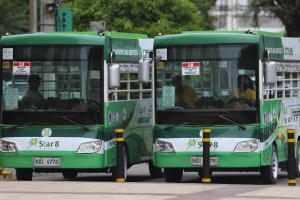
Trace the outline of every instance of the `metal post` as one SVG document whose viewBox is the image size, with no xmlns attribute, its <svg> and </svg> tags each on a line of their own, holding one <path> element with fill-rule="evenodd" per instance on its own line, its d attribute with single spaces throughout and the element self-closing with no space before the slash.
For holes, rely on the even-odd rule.
<svg viewBox="0 0 300 200">
<path fill-rule="evenodd" d="M 33 33 L 37 32 L 37 1 L 35 0 L 30 0 L 30 26 L 29 28 L 31 33 Z"/>
<path fill-rule="evenodd" d="M 295 132 L 295 129 L 287 129 L 286 131 L 287 135 L 288 151 L 288 185 L 291 186 L 296 186 L 296 167 L 295 150 L 295 140 L 294 136 Z"/>
<path fill-rule="evenodd" d="M 203 173 L 202 182 L 209 183 L 211 182 L 210 173 L 210 143 L 211 141 L 210 137 L 211 129 L 203 129 L 203 135 L 202 139 L 203 145 Z"/>
<path fill-rule="evenodd" d="M 124 130 L 122 129 L 115 129 L 115 131 L 116 137 L 115 137 L 117 152 L 117 158 L 116 175 L 116 182 L 125 182 L 124 165 L 124 153 L 123 149 L 124 143 L 123 145 L 124 141 L 123 134 Z"/>
<path fill-rule="evenodd" d="M 57 8 L 56 8 L 54 0 L 41 0 L 40 3 L 40 32 L 55 32 L 56 30 L 56 22 L 55 24 L 56 14 Z M 47 9 L 47 5 L 51 5 L 53 9 L 51 10 Z"/>
</svg>

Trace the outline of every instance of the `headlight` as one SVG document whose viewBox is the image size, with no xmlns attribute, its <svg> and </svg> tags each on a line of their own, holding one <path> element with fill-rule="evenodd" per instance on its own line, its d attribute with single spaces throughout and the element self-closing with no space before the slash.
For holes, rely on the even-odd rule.
<svg viewBox="0 0 300 200">
<path fill-rule="evenodd" d="M 240 142 L 237 144 L 234 150 L 234 152 L 251 152 L 256 151 L 258 147 L 259 141 L 258 139 L 254 139 L 252 140 L 251 140 Z"/>
<path fill-rule="evenodd" d="M 4 140 L 0 140 L 0 152 L 18 152 L 17 148 L 15 143 L 9 142 Z"/>
<path fill-rule="evenodd" d="M 156 140 L 156 151 L 159 152 L 175 152 L 175 150 L 172 144 L 172 143 L 159 140 Z"/>
<path fill-rule="evenodd" d="M 77 151 L 77 153 L 95 153 L 99 151 L 100 151 L 102 143 L 100 140 L 96 140 L 98 141 L 95 141 L 84 143 L 81 144 Z"/>
</svg>

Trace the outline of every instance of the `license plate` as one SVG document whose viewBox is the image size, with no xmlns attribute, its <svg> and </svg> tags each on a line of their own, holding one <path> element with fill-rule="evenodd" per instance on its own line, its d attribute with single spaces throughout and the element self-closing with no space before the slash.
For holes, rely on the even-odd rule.
<svg viewBox="0 0 300 200">
<path fill-rule="evenodd" d="M 203 157 L 196 156 L 192 156 L 191 159 L 191 165 L 199 166 L 203 166 Z M 217 166 L 218 164 L 218 157 L 210 157 L 210 166 Z"/>
<path fill-rule="evenodd" d="M 60 167 L 61 163 L 61 161 L 60 157 L 34 157 L 33 164 L 34 167 Z"/>
</svg>

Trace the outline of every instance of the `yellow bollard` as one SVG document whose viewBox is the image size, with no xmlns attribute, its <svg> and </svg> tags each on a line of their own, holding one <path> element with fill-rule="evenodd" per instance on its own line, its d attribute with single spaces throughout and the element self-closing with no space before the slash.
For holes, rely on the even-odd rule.
<svg viewBox="0 0 300 200">
<path fill-rule="evenodd" d="M 124 129 L 120 129 L 122 128 L 118 129 L 115 129 L 115 134 L 116 134 L 115 138 L 117 151 L 117 158 L 116 175 L 116 182 L 126 182 L 124 167 L 124 150 L 123 152 L 124 139 L 123 135 Z"/>
<path fill-rule="evenodd" d="M 210 137 L 211 129 L 208 129 L 206 128 L 202 130 L 203 132 L 202 143 L 203 141 L 203 175 L 202 182 L 205 183 L 209 183 L 211 182 L 210 171 L 210 144 L 211 140 Z"/>
<path fill-rule="evenodd" d="M 295 141 L 296 143 L 295 136 L 295 129 L 287 129 L 286 131 L 287 135 L 288 153 L 288 185 L 291 186 L 296 186 L 296 166 L 295 149 Z"/>
</svg>

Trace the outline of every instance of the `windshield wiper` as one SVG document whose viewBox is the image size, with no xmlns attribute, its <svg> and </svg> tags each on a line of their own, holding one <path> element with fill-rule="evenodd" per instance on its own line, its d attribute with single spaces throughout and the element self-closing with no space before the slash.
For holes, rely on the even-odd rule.
<svg viewBox="0 0 300 200">
<path fill-rule="evenodd" d="M 172 128 L 183 125 L 192 125 L 190 124 L 195 125 L 201 125 L 201 123 L 197 122 L 184 122 L 182 123 L 170 125 L 164 128 L 165 131 L 171 130 Z"/>
<path fill-rule="evenodd" d="M 91 131 L 92 129 L 86 126 L 84 126 L 84 125 L 70 119 L 67 117 L 72 117 L 70 116 L 66 117 L 68 116 L 58 116 L 72 123 L 81 127 L 82 128 L 84 129 L 82 130 Z"/>
<path fill-rule="evenodd" d="M 238 123 L 229 119 L 226 117 L 222 115 L 217 115 L 223 119 L 225 119 L 227 121 L 232 123 L 236 125 L 243 130 L 247 130 L 245 129 L 247 128 Z"/>
<path fill-rule="evenodd" d="M 54 123 L 39 122 L 23 122 L 25 123 L 21 123 L 16 125 L 9 128 L 9 131 L 11 131 L 17 128 L 21 127 L 25 125 L 35 124 L 38 125 L 42 125 L 40 124 L 45 125 L 49 125 Z"/>
<path fill-rule="evenodd" d="M 51 125 L 49 124 L 53 125 L 55 123 L 42 122 L 38 122 L 35 121 L 31 122 L 26 122 L 18 124 L 9 128 L 9 131 L 11 131 L 17 128 L 21 127 L 25 125 L 30 125 L 34 124 L 39 125 Z M 91 129 L 90 128 L 79 123 L 70 119 L 66 116 L 58 116 L 54 117 L 55 118 L 61 118 L 66 120 L 67 121 L 72 123 L 73 124 L 77 125 L 82 128 L 84 129 L 82 130 L 89 131 L 93 130 Z M 53 116 L 52 118 L 47 118 L 49 119 L 53 119 Z"/>
</svg>

